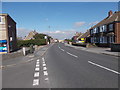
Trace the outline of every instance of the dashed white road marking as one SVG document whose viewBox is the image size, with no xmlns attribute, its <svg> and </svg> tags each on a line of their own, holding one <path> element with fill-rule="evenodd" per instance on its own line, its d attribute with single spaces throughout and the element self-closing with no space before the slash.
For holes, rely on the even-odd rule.
<svg viewBox="0 0 120 90">
<path fill-rule="evenodd" d="M 47 70 L 47 68 L 45 67 L 43 67 L 43 70 Z"/>
<path fill-rule="evenodd" d="M 33 86 L 39 85 L 39 79 L 34 79 L 33 82 Z"/>
<path fill-rule="evenodd" d="M 49 72 L 45 71 L 43 72 L 46 77 L 48 74 L 48 73 Z"/>
<path fill-rule="evenodd" d="M 41 61 L 39 60 L 38 58 L 37 62 Z"/>
<path fill-rule="evenodd" d="M 45 78 L 45 81 L 49 80 L 49 78 Z"/>
<path fill-rule="evenodd" d="M 78 58 L 79 57 L 68 52 L 66 53 L 74 57 Z"/>
<path fill-rule="evenodd" d="M 39 62 L 36 62 L 36 64 L 39 64 Z"/>
<path fill-rule="evenodd" d="M 46 64 L 43 64 L 43 66 L 46 66 Z"/>
<path fill-rule="evenodd" d="M 45 61 L 42 63 L 45 64 Z"/>
<path fill-rule="evenodd" d="M 64 49 L 60 49 L 63 51 L 64 51 Z"/>
<path fill-rule="evenodd" d="M 35 71 L 39 71 L 40 69 L 39 68 L 35 68 Z"/>
<path fill-rule="evenodd" d="M 65 50 L 58 46 L 60 50 L 65 51 Z"/>
<path fill-rule="evenodd" d="M 36 67 L 39 67 L 41 65 L 37 64 Z"/>
<path fill-rule="evenodd" d="M 34 75 L 34 77 L 39 77 L 39 72 L 35 72 Z"/>
<path fill-rule="evenodd" d="M 90 61 L 87 62 L 91 64 L 99 67 L 112 72 L 118 74 L 120 74 L 120 73 L 116 71 L 103 66 Z"/>
</svg>

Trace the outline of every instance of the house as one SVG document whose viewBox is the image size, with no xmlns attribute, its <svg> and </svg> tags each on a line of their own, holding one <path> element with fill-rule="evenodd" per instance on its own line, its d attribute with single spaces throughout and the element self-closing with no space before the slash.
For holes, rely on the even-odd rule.
<svg viewBox="0 0 120 90">
<path fill-rule="evenodd" d="M 83 35 L 83 33 L 79 32 L 81 33 L 77 32 L 76 32 L 74 36 L 73 35 L 72 40 L 77 41 L 79 37 Z"/>
<path fill-rule="evenodd" d="M 16 22 L 7 14 L 0 14 L 0 54 L 9 53 L 13 51 L 17 50 L 17 42 L 16 27 Z"/>
<path fill-rule="evenodd" d="M 78 40 L 84 43 L 90 43 L 90 31 L 88 29 L 86 32 L 79 37 L 78 36 Z"/>
<path fill-rule="evenodd" d="M 34 39 L 34 35 L 39 34 L 35 31 L 36 30 L 32 31 L 28 34 L 29 35 L 25 37 L 24 40 L 29 40 Z"/>
<path fill-rule="evenodd" d="M 72 37 L 72 44 L 82 43 L 81 42 L 80 40 L 77 40 L 84 34 L 80 32 L 81 33 L 76 32 L 75 36 Z"/>
<path fill-rule="evenodd" d="M 97 46 L 106 47 L 110 47 L 112 43 L 113 44 L 120 44 L 120 11 L 117 11 L 113 13 L 114 12 L 110 11 L 108 12 L 108 16 L 97 24 L 92 27 L 89 29 L 90 33 L 90 40 L 91 38 L 90 42 L 96 44 Z"/>
</svg>

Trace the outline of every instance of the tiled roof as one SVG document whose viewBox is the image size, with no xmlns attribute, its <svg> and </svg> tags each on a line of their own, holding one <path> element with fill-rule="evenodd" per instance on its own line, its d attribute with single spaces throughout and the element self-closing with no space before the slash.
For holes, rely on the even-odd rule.
<svg viewBox="0 0 120 90">
<path fill-rule="evenodd" d="M 32 31 L 28 34 L 29 35 L 25 37 L 24 40 L 26 40 L 35 39 L 33 38 L 34 36 L 35 35 L 38 33 L 36 31 Z"/>
<path fill-rule="evenodd" d="M 89 30 L 86 32 L 80 37 L 78 38 L 85 38 L 90 36 L 90 31 Z"/>
<path fill-rule="evenodd" d="M 120 11 L 113 13 L 112 15 L 104 19 L 97 24 L 90 28 L 91 29 L 96 28 L 94 27 L 98 27 L 105 24 L 111 23 L 115 21 L 120 21 Z"/>
</svg>

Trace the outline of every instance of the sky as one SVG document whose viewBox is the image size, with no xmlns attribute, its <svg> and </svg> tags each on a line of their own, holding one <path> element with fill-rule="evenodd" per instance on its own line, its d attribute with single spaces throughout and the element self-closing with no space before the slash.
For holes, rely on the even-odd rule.
<svg viewBox="0 0 120 90">
<path fill-rule="evenodd" d="M 70 38 L 76 33 L 74 32 L 86 32 L 87 28 L 88 29 L 102 20 L 107 17 L 109 11 L 111 10 L 114 12 L 118 10 L 118 3 L 116 2 L 3 2 L 2 5 L 2 13 L 7 13 L 16 21 L 17 25 L 17 30 L 18 36 L 22 36 L 23 37 L 27 35 L 30 31 L 35 30 L 40 33 L 45 33 L 55 38 L 61 39 Z"/>
</svg>

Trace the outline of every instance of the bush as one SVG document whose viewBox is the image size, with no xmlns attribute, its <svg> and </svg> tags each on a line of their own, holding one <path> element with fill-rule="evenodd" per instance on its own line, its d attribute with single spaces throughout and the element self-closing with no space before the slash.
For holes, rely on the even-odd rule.
<svg viewBox="0 0 120 90">
<path fill-rule="evenodd" d="M 22 47 L 30 47 L 31 44 L 40 46 L 41 45 L 46 45 L 46 40 L 44 39 L 35 39 L 33 40 L 19 40 L 18 39 L 17 44 L 19 48 Z"/>
</svg>

